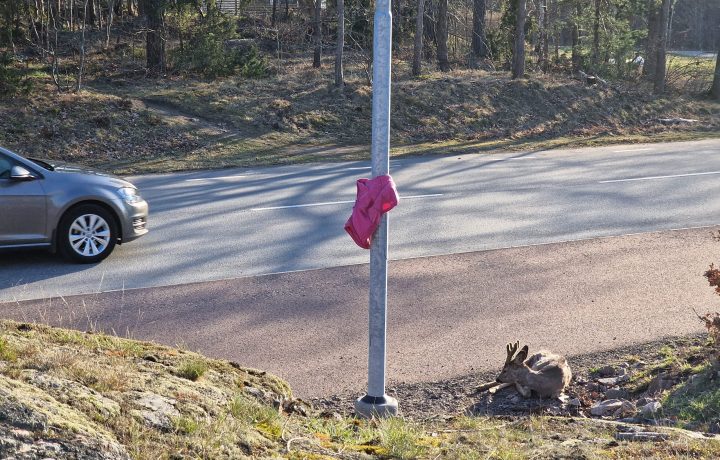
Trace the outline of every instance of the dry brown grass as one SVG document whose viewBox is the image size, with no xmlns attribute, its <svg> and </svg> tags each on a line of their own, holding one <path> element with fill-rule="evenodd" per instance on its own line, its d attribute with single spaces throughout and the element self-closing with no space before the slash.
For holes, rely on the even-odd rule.
<svg viewBox="0 0 720 460">
<path fill-rule="evenodd" d="M 212 81 L 174 76 L 161 80 L 133 77 L 99 64 L 81 94 L 58 94 L 47 83 L 47 76 L 36 71 L 36 91 L 0 106 L 0 143 L 27 155 L 48 156 L 85 163 L 123 173 L 135 173 L 170 170 L 366 159 L 370 137 L 371 91 L 362 61 L 350 59 L 346 71 L 346 87 L 341 91 L 332 86 L 332 60 L 327 58 L 322 69 L 313 69 L 306 57 L 272 61 L 276 71 L 267 78 L 254 80 L 232 77 Z M 392 137 L 393 155 L 459 153 L 498 149 L 511 150 L 544 147 L 716 137 L 720 131 L 720 104 L 698 95 L 675 93 L 658 98 L 640 81 L 613 88 L 586 85 L 560 75 L 531 74 L 527 80 L 511 81 L 506 72 L 490 72 L 458 69 L 448 73 L 428 72 L 418 79 L 410 76 L 406 62 L 395 61 L 393 78 Z M 658 118 L 696 118 L 696 124 L 664 126 Z"/>
</svg>

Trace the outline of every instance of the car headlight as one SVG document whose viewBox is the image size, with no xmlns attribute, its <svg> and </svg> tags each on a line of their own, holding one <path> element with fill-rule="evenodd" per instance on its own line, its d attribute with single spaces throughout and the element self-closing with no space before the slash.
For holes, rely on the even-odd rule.
<svg viewBox="0 0 720 460">
<path fill-rule="evenodd" d="M 141 201 L 142 199 L 136 188 L 129 187 L 118 188 L 117 192 L 124 201 L 129 204 L 133 204 Z"/>
</svg>

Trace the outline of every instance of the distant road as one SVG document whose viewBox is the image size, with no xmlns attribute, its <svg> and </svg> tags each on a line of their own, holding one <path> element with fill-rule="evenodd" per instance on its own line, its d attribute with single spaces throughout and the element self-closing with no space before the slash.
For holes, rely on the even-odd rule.
<svg viewBox="0 0 720 460">
<path fill-rule="evenodd" d="M 714 52 L 697 51 L 689 50 L 669 50 L 668 54 L 681 56 L 688 57 L 692 57 L 706 59 L 712 59 L 716 57 L 716 53 Z"/>
<path fill-rule="evenodd" d="M 390 256 L 395 260 L 671 229 L 708 226 L 720 224 L 720 139 L 682 143 L 642 144 L 577 149 L 401 159 L 392 162 L 391 170 L 401 194 L 401 204 L 391 214 Z M 151 204 L 150 233 L 137 241 L 121 247 L 107 260 L 95 266 L 70 265 L 41 252 L 0 254 L 0 302 L 169 285 L 360 264 L 368 261 L 368 252 L 357 247 L 342 229 L 354 202 L 355 179 L 369 175 L 369 164 L 356 162 L 247 169 L 236 169 L 131 177 Z"/>
</svg>

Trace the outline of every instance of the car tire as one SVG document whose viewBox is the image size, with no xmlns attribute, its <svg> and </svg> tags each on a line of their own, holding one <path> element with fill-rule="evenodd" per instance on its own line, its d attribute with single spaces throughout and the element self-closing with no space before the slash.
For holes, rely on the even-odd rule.
<svg viewBox="0 0 720 460">
<path fill-rule="evenodd" d="M 78 263 L 94 263 L 102 261 L 112 252 L 117 242 L 118 232 L 115 217 L 106 209 L 101 206 L 92 204 L 87 204 L 75 207 L 66 212 L 60 221 L 57 232 L 57 244 L 59 252 L 68 260 Z"/>
</svg>

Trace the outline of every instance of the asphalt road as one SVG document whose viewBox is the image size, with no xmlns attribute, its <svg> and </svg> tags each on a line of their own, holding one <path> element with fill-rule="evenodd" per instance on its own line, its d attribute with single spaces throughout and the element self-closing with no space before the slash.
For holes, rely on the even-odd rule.
<svg viewBox="0 0 720 460">
<path fill-rule="evenodd" d="M 714 225 L 720 222 L 720 139 L 683 143 L 636 145 L 505 154 L 465 155 L 461 157 L 400 159 L 392 162 L 391 171 L 399 188 L 401 203 L 391 214 L 390 258 L 403 259 L 669 229 Z M 130 178 L 141 188 L 151 207 L 150 234 L 117 250 L 109 259 L 95 266 L 72 265 L 40 252 L 19 252 L 0 255 L 0 302 L 198 282 L 365 263 L 369 254 L 355 245 L 342 229 L 354 203 L 355 179 L 370 174 L 366 163 L 339 163 L 238 170 L 206 171 Z"/>
<path fill-rule="evenodd" d="M 719 311 L 720 301 L 701 274 L 712 261 L 718 262 L 720 244 L 712 239 L 709 228 L 578 241 L 390 262 L 389 271 L 388 360 L 388 384 L 437 381 L 482 372 L 497 372 L 504 359 L 504 344 L 518 339 L 533 349 L 546 348 L 568 355 L 572 367 L 573 356 L 702 331 L 694 312 Z M 65 298 L 0 304 L 0 317 L 28 321 L 39 321 L 81 329 L 98 329 L 188 348 L 278 374 L 289 382 L 297 395 L 304 398 L 350 392 L 360 396 L 366 388 L 367 356 L 367 264 L 307 271 Z"/>
</svg>

